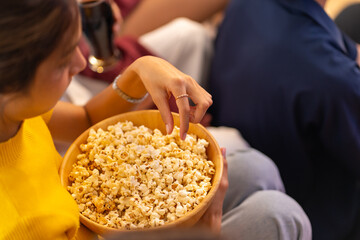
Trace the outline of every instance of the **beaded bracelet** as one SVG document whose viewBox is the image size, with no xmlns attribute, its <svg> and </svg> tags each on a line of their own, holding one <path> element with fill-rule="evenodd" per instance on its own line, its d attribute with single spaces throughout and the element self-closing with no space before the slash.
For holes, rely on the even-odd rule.
<svg viewBox="0 0 360 240">
<path fill-rule="evenodd" d="M 118 75 L 113 82 L 112 85 L 113 90 L 122 98 L 128 102 L 131 103 L 138 103 L 143 101 L 148 95 L 148 93 L 147 93 L 141 98 L 134 98 L 130 96 L 125 93 L 118 87 L 117 82 L 121 75 Z"/>
</svg>

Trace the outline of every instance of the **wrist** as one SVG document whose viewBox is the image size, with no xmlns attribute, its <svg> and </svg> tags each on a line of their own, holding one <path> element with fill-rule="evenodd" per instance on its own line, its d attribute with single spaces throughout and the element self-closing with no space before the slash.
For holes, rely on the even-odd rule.
<svg viewBox="0 0 360 240">
<path fill-rule="evenodd" d="M 126 101 L 130 103 L 139 103 L 143 101 L 148 95 L 148 94 L 146 91 L 145 94 L 141 93 L 135 93 L 135 91 L 131 91 L 131 89 L 139 89 L 135 87 L 137 86 L 132 86 L 130 85 L 134 85 L 134 81 L 130 82 L 133 84 L 126 84 L 126 82 L 122 81 L 118 81 L 123 78 L 122 77 L 121 75 L 118 75 L 114 80 L 112 84 L 112 87 L 115 92 L 122 98 Z"/>
</svg>

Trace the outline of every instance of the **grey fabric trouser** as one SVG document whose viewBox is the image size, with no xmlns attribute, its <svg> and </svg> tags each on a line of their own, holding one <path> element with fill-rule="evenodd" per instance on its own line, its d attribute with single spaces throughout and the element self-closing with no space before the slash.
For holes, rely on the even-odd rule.
<svg viewBox="0 0 360 240">
<path fill-rule="evenodd" d="M 229 187 L 224 202 L 223 208 L 222 231 L 222 236 L 228 240 L 271 240 L 275 239 L 288 240 L 293 240 L 297 239 L 306 240 L 311 239 L 312 235 L 311 224 L 306 214 L 297 202 L 285 194 L 284 187 L 278 170 L 274 163 L 265 155 L 254 149 L 250 148 L 234 152 L 227 156 L 229 181 Z"/>
</svg>

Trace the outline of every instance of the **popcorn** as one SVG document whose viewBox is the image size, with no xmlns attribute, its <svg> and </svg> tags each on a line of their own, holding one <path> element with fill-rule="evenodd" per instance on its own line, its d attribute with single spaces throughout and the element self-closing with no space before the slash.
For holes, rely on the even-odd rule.
<svg viewBox="0 0 360 240">
<path fill-rule="evenodd" d="M 68 178 L 72 185 L 67 188 L 78 204 L 79 210 L 84 216 L 102 225 L 113 228 L 132 229 L 146 228 L 158 226 L 174 221 L 193 209 L 205 198 L 212 186 L 210 181 L 215 172 L 214 163 L 207 159 L 206 150 L 209 143 L 203 139 L 189 133 L 184 141 L 179 138 L 179 128 L 175 127 L 171 135 L 163 135 L 158 129 L 152 130 L 144 126 L 135 127 L 131 121 L 127 121 L 108 126 L 107 130 L 100 129 L 96 131 L 91 129 L 86 143 L 80 145 L 81 153 L 77 156 L 77 160 Z"/>
</svg>

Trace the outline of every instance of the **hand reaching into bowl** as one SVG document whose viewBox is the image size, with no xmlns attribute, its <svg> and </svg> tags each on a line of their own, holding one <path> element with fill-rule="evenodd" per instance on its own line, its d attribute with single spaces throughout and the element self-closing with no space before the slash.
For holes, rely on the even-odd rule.
<svg viewBox="0 0 360 240">
<path fill-rule="evenodd" d="M 133 71 L 142 81 L 145 87 L 152 97 L 161 114 L 162 118 L 166 125 L 167 132 L 171 133 L 174 125 L 172 116 L 170 112 L 169 101 L 172 94 L 175 97 L 176 103 L 179 110 L 180 118 L 180 138 L 185 139 L 189 125 L 189 121 L 193 123 L 199 123 L 202 119 L 207 110 L 212 104 L 212 96 L 207 92 L 191 77 L 183 73 L 164 60 L 159 58 L 147 56 L 134 61 L 136 62 L 126 71 Z M 192 100 L 195 105 L 191 107 L 188 98 Z"/>
</svg>

